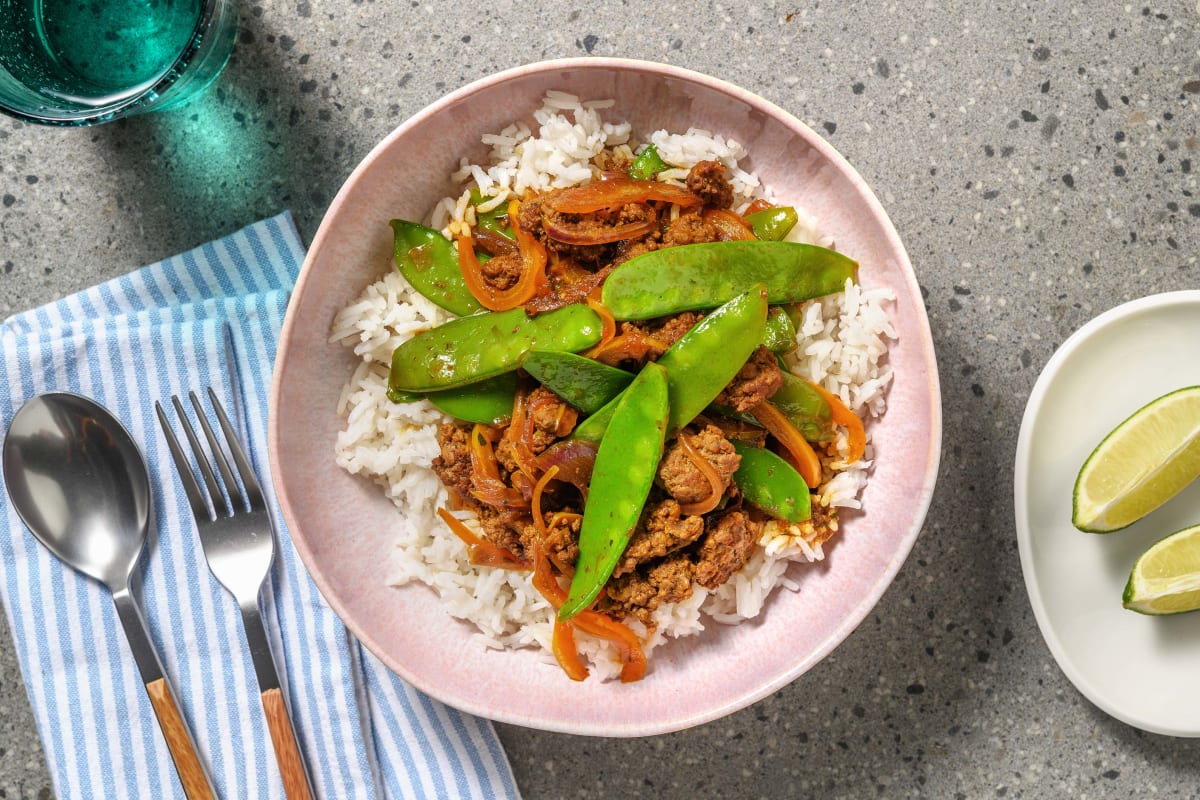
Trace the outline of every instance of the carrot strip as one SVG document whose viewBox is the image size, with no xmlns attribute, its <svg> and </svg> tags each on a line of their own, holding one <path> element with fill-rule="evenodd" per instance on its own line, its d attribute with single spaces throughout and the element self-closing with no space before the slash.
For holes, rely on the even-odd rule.
<svg viewBox="0 0 1200 800">
<path fill-rule="evenodd" d="M 831 408 L 833 423 L 846 427 L 848 439 L 848 451 L 845 463 L 850 464 L 859 460 L 864 455 L 866 442 L 865 429 L 862 419 L 844 404 L 839 397 L 815 382 L 807 381 L 826 401 Z"/>
<path fill-rule="evenodd" d="M 598 297 L 600 286 L 588 294 L 585 299 L 586 303 L 600 317 L 602 324 L 601 340 L 584 355 L 594 358 L 594 353 L 602 352 L 610 342 L 614 339 L 616 331 L 616 324 L 614 316 L 600 301 Z"/>
<path fill-rule="evenodd" d="M 462 522 L 443 507 L 438 507 L 437 513 L 452 531 L 468 546 L 469 560 L 474 565 L 526 571 L 533 567 L 529 562 L 518 558 L 512 553 L 481 538 Z"/>
<path fill-rule="evenodd" d="M 822 472 L 819 458 L 813 448 L 782 412 L 768 401 L 764 401 L 749 411 L 785 449 L 791 455 L 793 463 L 809 488 L 815 488 L 819 486 Z"/>
<path fill-rule="evenodd" d="M 543 245 L 517 222 L 517 212 L 520 201 L 513 199 L 508 206 L 509 217 L 516 239 L 523 266 L 520 278 L 508 289 L 498 290 L 485 280 L 480 262 L 474 251 L 474 238 L 470 231 L 457 237 L 459 266 L 468 289 L 480 304 L 491 311 L 502 311 L 520 306 L 532 299 L 546 282 L 547 251 Z"/>
<path fill-rule="evenodd" d="M 574 681 L 584 681 L 589 675 L 589 671 L 580 658 L 575 640 L 573 623 L 555 619 L 552 638 L 552 650 L 557 661 L 569 678 Z"/>
<path fill-rule="evenodd" d="M 637 681 L 644 677 L 647 666 L 647 658 L 635 633 L 625 625 L 595 611 L 585 610 L 577 614 L 568 624 L 592 635 L 612 642 L 616 645 L 622 665 L 620 680 L 625 683 Z M 532 580 L 534 586 L 556 610 L 566 601 L 567 593 L 558 583 L 553 574 L 549 560 L 539 546 L 533 551 L 534 569 Z M 569 653 L 564 646 L 561 657 L 558 642 L 560 621 L 556 621 L 553 648 L 560 665 L 572 680 L 581 680 L 573 675 L 574 666 L 570 662 L 572 653 L 577 661 L 579 652 L 572 646 Z M 569 640 L 574 643 L 573 631 Z"/>
<path fill-rule="evenodd" d="M 743 216 L 774 207 L 771 203 L 761 198 L 754 200 L 744 211 Z"/>
<path fill-rule="evenodd" d="M 545 486 L 554 478 L 558 471 L 558 466 L 551 466 L 538 480 L 533 489 L 531 501 L 531 510 L 540 541 L 546 541 L 548 533 L 541 509 L 541 499 Z"/>
<path fill-rule="evenodd" d="M 586 610 L 576 615 L 572 620 L 578 629 L 612 642 L 617 646 L 622 664 L 620 678 L 623 683 L 636 682 L 644 677 L 647 666 L 647 659 L 639 641 L 633 631 L 625 625 L 597 612 Z"/>
</svg>

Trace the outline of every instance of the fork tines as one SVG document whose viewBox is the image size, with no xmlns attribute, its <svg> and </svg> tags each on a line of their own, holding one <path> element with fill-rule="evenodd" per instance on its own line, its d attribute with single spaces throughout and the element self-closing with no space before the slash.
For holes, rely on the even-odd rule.
<svg viewBox="0 0 1200 800">
<path fill-rule="evenodd" d="M 256 510 L 265 508 L 262 490 L 235 431 L 214 392 L 210 386 L 208 394 L 225 442 L 237 468 L 240 484 L 233 474 L 225 453 L 195 393 L 189 391 L 189 397 L 221 477 L 218 482 L 204 447 L 189 421 L 183 404 L 177 396 L 172 396 L 172 402 L 206 488 L 207 494 L 197 481 L 190 462 L 174 433 L 161 404 L 156 401 L 155 406 L 157 415 L 189 501 L 198 520 L 232 515 L 244 510 Z"/>
</svg>

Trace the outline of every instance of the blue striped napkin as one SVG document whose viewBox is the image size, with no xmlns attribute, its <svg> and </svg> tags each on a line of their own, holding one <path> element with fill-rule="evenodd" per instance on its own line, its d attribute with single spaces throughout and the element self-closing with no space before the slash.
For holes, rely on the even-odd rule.
<svg viewBox="0 0 1200 800">
<path fill-rule="evenodd" d="M 304 251 L 289 214 L 283 213 L 217 241 L 7 320 L 0 328 L 4 380 L 0 380 L 0 424 L 5 428 L 26 398 L 48 390 L 68 390 L 95 398 L 116 414 L 139 443 L 150 464 L 156 534 L 143 559 L 144 598 L 149 626 L 221 798 L 284 798 L 236 605 L 209 573 L 186 501 L 153 416 L 153 401 L 212 386 L 247 440 L 250 456 L 268 491 L 267 401 L 278 334 Z M 319 796 L 327 798 L 518 797 L 517 789 L 493 726 L 425 697 L 391 673 L 349 635 L 313 585 L 280 523 L 280 545 L 269 586 L 264 591 L 264 612 L 291 702 L 294 722 Z M 0 503 L 10 534 L 0 538 L 0 591 L 58 797 L 184 798 L 107 590 L 61 564 L 25 530 L 4 492 Z"/>
</svg>

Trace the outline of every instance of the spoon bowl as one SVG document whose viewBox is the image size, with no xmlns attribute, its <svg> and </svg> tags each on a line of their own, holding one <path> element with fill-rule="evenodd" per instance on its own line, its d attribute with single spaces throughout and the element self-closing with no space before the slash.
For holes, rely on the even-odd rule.
<svg viewBox="0 0 1200 800">
<path fill-rule="evenodd" d="M 116 591 L 127 586 L 143 550 L 148 533 L 150 488 L 147 469 L 138 447 L 126 429 L 107 410 L 87 398 L 67 393 L 51 393 L 33 397 L 14 416 L 3 446 L 3 472 L 6 485 L 18 515 L 39 541 L 65 563 Z"/>
<path fill-rule="evenodd" d="M 150 528 L 150 485 L 147 465 L 134 439 L 112 413 L 94 401 L 72 393 L 55 392 L 34 396 L 19 409 L 10 424 L 3 446 L 3 475 L 14 509 L 37 539 L 66 564 L 109 587 L 121 623 L 188 800 L 210 800 L 213 796 L 210 780 L 158 656 L 134 590 L 138 565 Z"/>
</svg>

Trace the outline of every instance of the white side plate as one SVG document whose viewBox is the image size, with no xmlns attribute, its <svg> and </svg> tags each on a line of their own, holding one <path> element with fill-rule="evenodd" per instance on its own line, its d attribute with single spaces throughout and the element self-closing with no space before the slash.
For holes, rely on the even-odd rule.
<svg viewBox="0 0 1200 800">
<path fill-rule="evenodd" d="M 1148 297 L 1119 306 L 1095 318 L 1070 337 L 1051 358 L 1034 387 L 1022 421 L 1015 463 L 1015 508 L 1018 543 L 1025 582 L 1041 632 L 1063 672 L 1090 701 L 1119 720 L 1151 732 L 1179 736 L 1200 736 L 1200 612 L 1168 617 L 1148 617 L 1122 609 L 1122 592 L 1135 558 L 1163 536 L 1200 521 L 1200 480 L 1134 526 L 1107 535 L 1078 532 L 1071 524 L 1072 485 L 1084 460 L 1110 430 L 1147 402 L 1174 389 L 1200 384 L 1200 291 L 1182 291 Z"/>
</svg>

